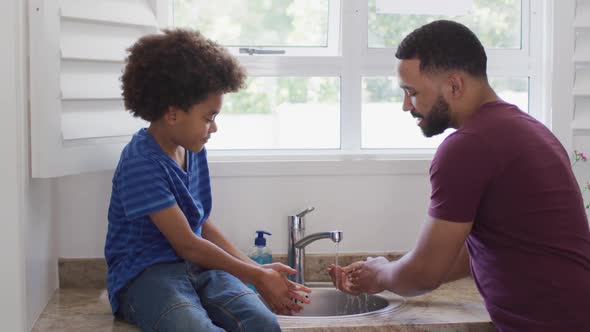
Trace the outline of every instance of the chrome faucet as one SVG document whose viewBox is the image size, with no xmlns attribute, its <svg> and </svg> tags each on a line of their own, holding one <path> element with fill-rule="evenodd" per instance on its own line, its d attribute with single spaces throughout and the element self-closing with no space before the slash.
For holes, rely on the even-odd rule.
<svg viewBox="0 0 590 332">
<path fill-rule="evenodd" d="M 319 232 L 305 236 L 305 229 L 304 216 L 310 212 L 314 211 L 315 207 L 311 207 L 295 215 L 288 217 L 288 230 L 289 234 L 288 245 L 288 256 L 289 266 L 295 269 L 297 273 L 293 276 L 290 277 L 290 279 L 300 284 L 304 284 L 305 280 L 304 275 L 305 268 L 304 264 L 305 252 L 305 247 L 311 243 L 319 239 L 330 238 L 335 243 L 339 243 L 342 239 L 343 235 L 342 231 L 335 231 Z"/>
</svg>

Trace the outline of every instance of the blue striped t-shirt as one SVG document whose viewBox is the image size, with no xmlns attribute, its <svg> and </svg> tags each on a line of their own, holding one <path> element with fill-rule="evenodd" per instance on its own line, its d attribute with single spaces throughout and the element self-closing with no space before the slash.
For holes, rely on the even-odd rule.
<svg viewBox="0 0 590 332">
<path fill-rule="evenodd" d="M 186 217 L 192 230 L 197 236 L 201 236 L 201 227 L 209 216 L 212 206 L 210 183 L 205 149 L 198 153 L 186 151 L 186 171 L 164 152 L 145 128 L 137 132 L 123 150 L 112 181 L 112 192 L 108 214 L 108 229 L 105 247 L 105 256 L 108 266 L 107 285 L 112 312 L 116 313 L 119 305 L 117 298 L 118 292 L 148 267 L 157 263 L 183 261 L 148 216 L 153 213 L 177 204 Z"/>
</svg>

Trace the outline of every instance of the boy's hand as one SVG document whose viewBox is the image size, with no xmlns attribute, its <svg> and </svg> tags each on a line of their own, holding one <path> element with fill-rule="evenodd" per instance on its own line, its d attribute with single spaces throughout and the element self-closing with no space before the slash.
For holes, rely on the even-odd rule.
<svg viewBox="0 0 590 332">
<path fill-rule="evenodd" d="M 288 279 L 287 275 L 292 275 L 296 274 L 296 270 L 292 268 L 281 263 L 274 263 L 262 265 L 263 268 L 271 269 L 281 273 L 285 276 L 284 280 L 288 288 L 291 292 L 295 292 L 302 291 L 306 293 L 311 293 L 311 289 L 303 285 L 294 282 Z M 309 303 L 309 301 L 305 301 L 305 303 Z"/>
<path fill-rule="evenodd" d="M 295 270 L 281 263 L 267 264 L 262 266 L 265 272 L 260 279 L 258 283 L 254 284 L 259 293 L 269 306 L 274 313 L 284 315 L 289 315 L 293 312 L 300 312 L 303 308 L 292 300 L 297 300 L 306 303 L 310 303 L 309 299 L 298 293 L 299 290 L 308 293 L 312 292 L 309 288 L 295 283 L 286 278 L 286 274 L 295 274 Z"/>
<path fill-rule="evenodd" d="M 293 275 L 296 274 L 296 270 L 284 264 L 280 263 L 276 262 L 278 263 L 265 264 L 260 266 L 266 269 L 271 269 L 276 271 L 282 273 L 289 275 Z"/>
</svg>

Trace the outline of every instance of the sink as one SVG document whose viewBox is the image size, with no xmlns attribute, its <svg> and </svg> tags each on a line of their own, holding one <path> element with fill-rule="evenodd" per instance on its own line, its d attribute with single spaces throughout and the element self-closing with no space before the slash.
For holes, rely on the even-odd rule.
<svg viewBox="0 0 590 332">
<path fill-rule="evenodd" d="M 374 295 L 362 294 L 359 296 L 354 296 L 346 294 L 334 288 L 325 287 L 317 288 L 312 288 L 312 294 L 306 294 L 312 303 L 307 304 L 301 303 L 304 309 L 299 313 L 294 313 L 293 316 L 280 316 L 283 317 L 336 317 L 340 318 L 347 317 L 354 317 L 390 313 L 400 308 L 406 301 L 402 298 L 390 292 L 387 297 L 379 294 Z"/>
</svg>

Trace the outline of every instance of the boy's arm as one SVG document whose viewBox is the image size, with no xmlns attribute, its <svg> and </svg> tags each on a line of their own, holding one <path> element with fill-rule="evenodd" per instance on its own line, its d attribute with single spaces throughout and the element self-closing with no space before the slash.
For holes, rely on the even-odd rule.
<svg viewBox="0 0 590 332">
<path fill-rule="evenodd" d="M 261 265 L 250 258 L 233 245 L 223 234 L 220 229 L 209 220 L 207 220 L 202 227 L 202 237 L 207 240 L 210 241 L 218 246 L 234 257 L 248 264 L 269 269 L 273 269 L 284 274 L 286 270 L 288 274 L 293 274 L 297 271 L 281 263 L 272 263 Z M 285 279 L 285 281 L 289 284 L 291 289 L 297 288 L 306 292 L 311 292 L 308 288 L 304 286 Z M 290 272 L 286 269 L 292 270 Z"/>
<path fill-rule="evenodd" d="M 178 255 L 188 261 L 194 262 L 203 267 L 209 269 L 218 269 L 223 270 L 232 274 L 244 282 L 253 284 L 262 277 L 261 268 L 244 262 L 231 255 L 214 243 L 205 239 L 201 238 L 194 234 L 186 218 L 180 208 L 176 204 L 171 207 L 156 212 L 150 215 L 150 218 L 170 243 Z"/>
<path fill-rule="evenodd" d="M 229 241 L 223 234 L 219 228 L 215 225 L 208 219 L 202 226 L 202 237 L 207 240 L 215 244 L 221 248 L 234 257 L 246 263 L 258 266 L 259 264 L 254 261 L 242 252 Z"/>
<path fill-rule="evenodd" d="M 193 233 L 185 216 L 177 204 L 151 214 L 150 218 L 170 243 L 178 255 L 188 261 L 193 262 L 204 268 L 223 270 L 233 275 L 244 282 L 253 284 L 275 313 L 288 313 L 292 310 L 298 312 L 303 308 L 289 299 L 293 298 L 309 304 L 307 299 L 295 291 L 301 290 L 297 288 L 290 289 L 285 281 L 285 277 L 281 273 L 292 273 L 290 268 L 286 266 L 280 271 L 264 268 L 259 265 L 247 263 L 231 255 L 216 244 Z"/>
</svg>

